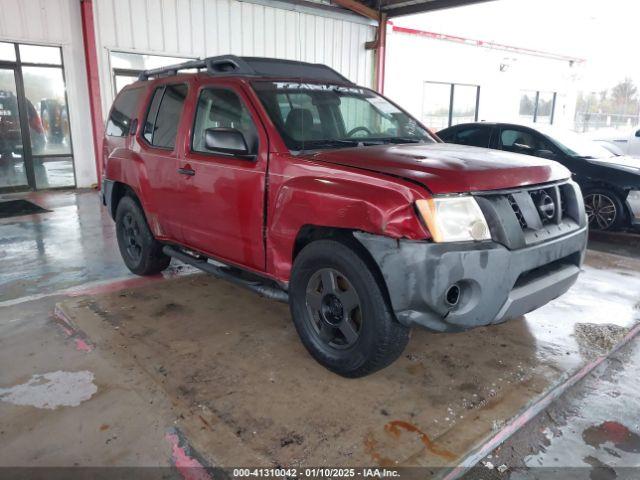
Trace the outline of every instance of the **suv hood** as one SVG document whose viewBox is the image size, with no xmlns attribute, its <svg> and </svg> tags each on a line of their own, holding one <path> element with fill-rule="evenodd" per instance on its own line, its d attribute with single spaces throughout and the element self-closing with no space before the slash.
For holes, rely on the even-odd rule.
<svg viewBox="0 0 640 480">
<path fill-rule="evenodd" d="M 566 168 L 555 162 L 533 157 L 495 150 L 451 144 L 435 143 L 427 144 L 385 145 L 318 151 L 308 156 L 312 160 L 362 169 L 404 178 L 422 184 L 434 194 L 457 193 L 506 189 L 545 183 L 570 178 L 570 173 Z"/>
</svg>

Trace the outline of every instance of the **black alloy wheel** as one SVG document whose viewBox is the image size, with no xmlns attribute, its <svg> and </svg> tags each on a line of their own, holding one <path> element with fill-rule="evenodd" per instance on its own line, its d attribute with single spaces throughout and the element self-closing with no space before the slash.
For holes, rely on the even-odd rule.
<svg viewBox="0 0 640 480">
<path fill-rule="evenodd" d="M 595 191 L 587 193 L 584 197 L 585 208 L 587 215 L 590 228 L 598 230 L 609 230 L 616 226 L 619 222 L 622 212 L 621 203 L 614 195 L 604 191 Z"/>
<path fill-rule="evenodd" d="M 342 349 L 352 347 L 358 340 L 362 324 L 362 311 L 359 297 L 354 287 L 345 275 L 333 268 L 322 268 L 312 275 L 308 283 L 306 291 L 306 301 L 308 313 L 307 319 L 318 337 L 322 342 L 333 348 Z"/>
<path fill-rule="evenodd" d="M 127 253 L 134 262 L 139 262 L 142 254 L 142 244 L 143 240 L 141 235 L 140 226 L 137 221 L 129 211 L 123 216 L 123 237 L 125 244 L 125 248 Z"/>
</svg>

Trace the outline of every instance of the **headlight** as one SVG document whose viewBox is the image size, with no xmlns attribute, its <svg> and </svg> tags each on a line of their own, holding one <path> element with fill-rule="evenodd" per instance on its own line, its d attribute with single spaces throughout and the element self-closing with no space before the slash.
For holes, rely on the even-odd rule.
<svg viewBox="0 0 640 480">
<path fill-rule="evenodd" d="M 489 229 L 483 214 L 475 199 L 469 196 L 447 197 L 416 200 L 416 205 L 419 212 L 426 224 L 435 242 L 474 241 L 487 240 L 491 238 Z"/>
<path fill-rule="evenodd" d="M 640 190 L 631 190 L 627 197 L 627 202 L 630 208 L 635 219 L 640 220 Z"/>
</svg>

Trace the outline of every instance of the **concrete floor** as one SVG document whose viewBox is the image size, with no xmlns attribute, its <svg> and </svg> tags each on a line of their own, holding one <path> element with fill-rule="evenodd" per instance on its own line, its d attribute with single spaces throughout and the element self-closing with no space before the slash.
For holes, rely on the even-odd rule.
<svg viewBox="0 0 640 480">
<path fill-rule="evenodd" d="M 158 466 L 203 464 L 216 466 L 331 465 L 378 465 L 419 467 L 418 476 L 447 474 L 440 467 L 466 463 L 512 426 L 521 415 L 574 377 L 595 367 L 640 318 L 640 260 L 591 251 L 583 276 L 570 293 L 527 317 L 498 326 L 450 336 L 416 331 L 404 356 L 390 368 L 362 380 L 346 380 L 325 371 L 308 356 L 297 339 L 286 307 L 178 265 L 157 278 L 140 279 L 129 274 L 120 260 L 111 219 L 103 212 L 94 191 L 31 195 L 33 200 L 53 212 L 36 216 L 0 220 L 0 364 L 9 367 L 0 369 L 0 466 Z M 600 392 L 586 416 L 607 409 L 608 397 Z M 625 391 L 637 392 L 640 382 L 637 375 L 626 375 Z M 618 420 L 638 435 L 640 428 L 620 415 Z M 615 421 L 615 411 L 603 416 Z M 570 462 L 582 461 L 577 453 Z"/>
</svg>

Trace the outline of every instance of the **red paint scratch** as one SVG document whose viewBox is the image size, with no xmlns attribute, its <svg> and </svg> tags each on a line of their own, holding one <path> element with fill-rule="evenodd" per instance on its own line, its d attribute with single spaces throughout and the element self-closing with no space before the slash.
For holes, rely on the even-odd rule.
<svg viewBox="0 0 640 480">
<path fill-rule="evenodd" d="M 89 352 L 93 351 L 93 347 L 88 343 L 84 340 L 80 338 L 76 338 L 75 341 L 76 349 L 80 351 Z"/>
<path fill-rule="evenodd" d="M 167 433 L 164 438 L 171 443 L 172 449 L 172 460 L 177 470 L 185 480 L 211 480 L 212 478 L 207 472 L 205 467 L 198 461 L 188 455 L 184 448 L 180 446 L 180 439 L 176 433 Z"/>
</svg>

